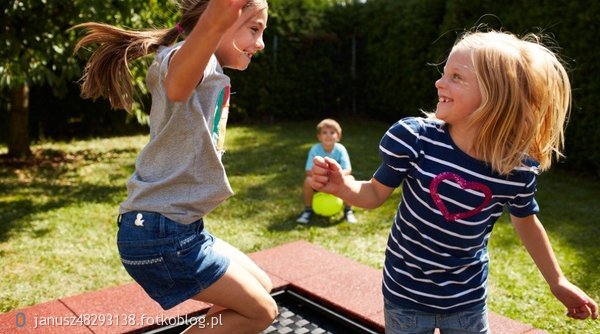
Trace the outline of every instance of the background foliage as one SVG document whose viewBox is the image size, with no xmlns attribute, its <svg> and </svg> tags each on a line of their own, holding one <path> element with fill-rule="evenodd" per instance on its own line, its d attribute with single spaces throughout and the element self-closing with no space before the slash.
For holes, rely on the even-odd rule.
<svg viewBox="0 0 600 334">
<path fill-rule="evenodd" d="M 146 1 L 124 0 L 103 1 L 99 0 L 7 0 L 0 3 L 0 89 L 1 95 L 0 110 L 5 111 L 8 107 L 8 91 L 25 83 L 31 87 L 31 113 L 30 132 L 34 138 L 71 136 L 78 133 L 73 130 L 76 126 L 79 133 L 98 134 L 107 129 L 122 129 L 128 116 L 124 113 L 108 113 L 109 105 L 103 101 L 96 103 L 80 100 L 77 81 L 81 74 L 84 60 L 72 55 L 77 36 L 75 31 L 69 29 L 75 24 L 88 21 L 104 22 L 130 28 L 140 29 L 175 21 L 176 9 L 170 0 L 150 0 Z M 132 68 L 138 88 L 144 93 L 143 75 L 146 66 L 137 62 Z M 0 132 L 6 135 L 7 113 L 2 111 L 0 118 Z"/>
<path fill-rule="evenodd" d="M 433 83 L 439 75 L 436 64 L 441 64 L 459 33 L 481 24 L 519 34 L 541 31 L 557 42 L 547 41 L 559 51 L 570 68 L 574 97 L 573 109 L 567 132 L 566 166 L 600 175 L 600 150 L 590 149 L 600 146 L 600 113 L 596 95 L 600 88 L 600 48 L 596 40 L 600 22 L 593 14 L 600 12 L 600 2 L 560 0 L 553 1 L 535 0 L 531 1 L 403 0 L 336 1 L 332 0 L 271 0 L 269 26 L 265 34 L 266 49 L 244 73 L 231 72 L 236 94 L 232 100 L 232 122 L 291 120 L 355 114 L 387 122 L 433 108 L 437 99 Z M 82 101 L 78 96 L 76 81 L 85 57 L 72 57 L 71 50 L 75 35 L 65 29 L 76 23 L 92 20 L 136 28 L 173 25 L 178 16 L 171 0 L 136 1 L 132 0 L 101 1 L 97 0 L 77 1 L 14 0 L 2 5 L 0 23 L 3 28 L 0 51 L 0 87 L 2 91 L 13 82 L 28 80 L 32 82 L 31 131 L 33 137 L 69 137 L 75 135 L 131 131 L 131 126 L 125 126 L 126 112 L 110 112 L 105 101 Z M 143 72 L 148 59 L 137 63 L 133 70 L 143 94 Z M 0 140 L 4 133 L 6 113 L 0 113 Z M 0 108 L 6 109 L 7 100 L 4 94 L 0 98 Z"/>
</svg>

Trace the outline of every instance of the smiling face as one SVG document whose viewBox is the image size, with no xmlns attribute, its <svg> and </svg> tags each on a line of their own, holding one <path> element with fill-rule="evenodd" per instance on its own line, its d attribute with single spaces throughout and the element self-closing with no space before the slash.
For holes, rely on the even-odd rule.
<svg viewBox="0 0 600 334">
<path fill-rule="evenodd" d="M 317 135 L 318 140 L 326 151 L 331 151 L 336 143 L 338 142 L 340 138 L 339 134 L 336 130 L 335 128 L 326 126 L 321 129 Z"/>
<path fill-rule="evenodd" d="M 263 33 L 266 28 L 268 16 L 268 9 L 251 6 L 243 10 L 241 15 L 234 25 L 229 28 L 223 36 L 220 44 L 215 53 L 220 64 L 225 68 L 230 68 L 240 70 L 245 70 L 251 61 L 252 56 L 258 52 L 264 49 Z"/>
<path fill-rule="evenodd" d="M 440 119 L 450 125 L 455 126 L 467 125 L 469 118 L 480 106 L 482 101 L 482 97 L 471 56 L 471 52 L 467 49 L 458 48 L 453 50 L 450 54 L 446 63 L 442 77 L 436 81 L 435 85 L 438 92 L 438 102 L 435 114 L 436 118 Z"/>
</svg>

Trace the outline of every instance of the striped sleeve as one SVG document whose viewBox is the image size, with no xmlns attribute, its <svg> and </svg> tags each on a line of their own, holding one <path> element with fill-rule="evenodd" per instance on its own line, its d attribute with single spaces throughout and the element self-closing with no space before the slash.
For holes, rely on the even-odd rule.
<svg viewBox="0 0 600 334">
<path fill-rule="evenodd" d="M 387 186 L 395 188 L 401 184 L 412 164 L 419 156 L 419 132 L 423 125 L 421 119 L 411 118 L 405 118 L 396 123 L 388 129 L 381 141 L 379 147 L 379 151 L 382 162 L 373 176 L 376 180 Z"/>
<path fill-rule="evenodd" d="M 527 167 L 528 172 L 526 172 L 527 178 L 526 183 L 522 190 L 513 198 L 508 203 L 508 211 L 513 215 L 519 217 L 525 217 L 540 212 L 539 206 L 534 196 L 535 196 L 537 181 L 537 166 Z"/>
</svg>

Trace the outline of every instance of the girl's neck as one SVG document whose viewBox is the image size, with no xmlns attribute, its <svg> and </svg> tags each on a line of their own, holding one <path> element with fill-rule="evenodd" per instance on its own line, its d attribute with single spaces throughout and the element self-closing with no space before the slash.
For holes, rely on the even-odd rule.
<svg viewBox="0 0 600 334">
<path fill-rule="evenodd" d="M 474 145 L 476 138 L 477 132 L 472 128 L 462 128 L 448 124 L 447 124 L 449 134 L 452 140 L 457 147 L 466 154 L 476 159 L 482 159 L 475 153 Z"/>
</svg>

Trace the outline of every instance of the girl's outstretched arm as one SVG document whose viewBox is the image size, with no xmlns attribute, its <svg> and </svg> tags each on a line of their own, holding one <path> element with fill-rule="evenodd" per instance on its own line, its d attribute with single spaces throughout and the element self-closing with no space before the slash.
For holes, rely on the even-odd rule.
<svg viewBox="0 0 600 334">
<path fill-rule="evenodd" d="M 205 10 L 179 50 L 173 55 L 169 65 L 169 69 L 165 80 L 165 84 L 168 98 L 172 101 L 185 101 L 190 97 L 193 91 L 203 78 L 204 71 L 212 54 L 214 54 L 220 42 L 223 35 L 236 21 L 240 16 L 242 8 L 247 2 L 247 0 L 211 0 Z"/>
<path fill-rule="evenodd" d="M 388 187 L 373 179 L 366 181 L 357 181 L 351 176 L 347 176 L 336 161 L 327 157 L 323 158 L 318 156 L 313 159 L 313 163 L 311 185 L 315 190 L 330 193 L 340 198 L 350 205 L 371 209 L 379 207 L 391 194 L 395 188 Z"/>
<path fill-rule="evenodd" d="M 584 292 L 566 279 L 561 270 L 551 246 L 545 230 L 536 215 L 532 215 L 527 217 L 518 217 L 511 215 L 511 219 L 516 230 L 525 247 L 537 266 L 543 276 L 549 285 L 552 292 L 567 308 L 567 316 L 577 319 L 585 319 L 591 316 L 595 320 L 598 316 L 598 304 Z"/>
</svg>

